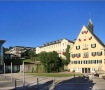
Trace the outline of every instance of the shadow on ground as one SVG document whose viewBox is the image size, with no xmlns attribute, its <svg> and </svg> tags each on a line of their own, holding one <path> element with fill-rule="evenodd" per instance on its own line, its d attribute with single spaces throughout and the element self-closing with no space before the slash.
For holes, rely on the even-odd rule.
<svg viewBox="0 0 105 90">
<path fill-rule="evenodd" d="M 55 86 L 54 90 L 92 90 L 93 86 L 95 83 L 94 84 L 92 80 L 89 80 L 89 77 L 86 77 L 80 76 L 78 77 L 72 78 L 68 80 L 63 81 L 59 83 Z"/>
<path fill-rule="evenodd" d="M 90 78 L 88 77 L 83 76 L 85 77 L 81 76 L 80 76 L 78 77 L 72 78 L 61 82 L 56 84 L 53 90 L 92 90 L 93 87 L 95 83 L 93 83 L 93 81 L 88 79 Z M 29 85 L 22 87 L 18 87 L 11 90 L 49 90 L 51 85 L 52 85 L 53 81 L 51 80 L 49 81 L 48 81 L 44 83 L 39 85 L 40 86 L 36 85 L 28 86 Z"/>
<path fill-rule="evenodd" d="M 37 84 L 30 86 L 30 85 L 19 87 L 12 89 L 10 90 L 42 90 L 40 89 L 45 90 L 49 90 L 51 83 L 52 85 L 53 80 L 49 80 L 51 81 L 48 81 L 42 84 L 38 85 Z"/>
</svg>

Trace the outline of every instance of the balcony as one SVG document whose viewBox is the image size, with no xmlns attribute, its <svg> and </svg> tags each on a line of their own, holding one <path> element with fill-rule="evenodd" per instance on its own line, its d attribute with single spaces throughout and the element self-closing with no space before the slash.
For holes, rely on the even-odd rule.
<svg viewBox="0 0 105 90">
<path fill-rule="evenodd" d="M 80 56 L 77 56 L 78 59 Z"/>
<path fill-rule="evenodd" d="M 88 48 L 83 48 L 83 50 L 88 50 Z"/>
<path fill-rule="evenodd" d="M 72 56 L 72 58 L 75 58 L 75 56 Z"/>
</svg>

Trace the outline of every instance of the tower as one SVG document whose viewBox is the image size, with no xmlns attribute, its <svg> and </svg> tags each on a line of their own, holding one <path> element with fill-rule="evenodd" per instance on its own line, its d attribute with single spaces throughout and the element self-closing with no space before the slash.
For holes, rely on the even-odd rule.
<svg viewBox="0 0 105 90">
<path fill-rule="evenodd" d="M 88 28 L 87 26 L 88 30 L 90 30 L 93 34 L 93 24 L 91 18 L 89 19 Z"/>
</svg>

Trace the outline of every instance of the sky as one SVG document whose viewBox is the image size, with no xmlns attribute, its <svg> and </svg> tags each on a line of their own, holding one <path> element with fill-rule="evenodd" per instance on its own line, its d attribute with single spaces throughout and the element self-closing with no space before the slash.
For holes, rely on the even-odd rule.
<svg viewBox="0 0 105 90">
<path fill-rule="evenodd" d="M 91 18 L 94 26 L 94 33 L 105 43 L 105 19 L 105 1 L 7 1 L 0 1 L 0 40 L 6 40 L 5 44 L 4 42 L 4 47 L 17 46 L 21 46 L 36 47 L 46 43 L 64 38 L 66 38 L 70 40 L 73 40 L 77 38 L 79 33 L 82 28 L 83 25 L 86 25 L 87 27 L 89 19 Z"/>
</svg>

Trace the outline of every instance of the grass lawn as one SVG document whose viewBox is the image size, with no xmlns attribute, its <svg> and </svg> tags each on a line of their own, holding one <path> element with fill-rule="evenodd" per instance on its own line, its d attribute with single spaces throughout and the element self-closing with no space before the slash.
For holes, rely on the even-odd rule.
<svg viewBox="0 0 105 90">
<path fill-rule="evenodd" d="M 40 76 L 53 77 L 67 77 L 74 76 L 74 74 L 68 73 L 28 73 L 29 75 Z M 75 74 L 75 76 L 80 76 L 84 74 L 82 74 Z"/>
</svg>

